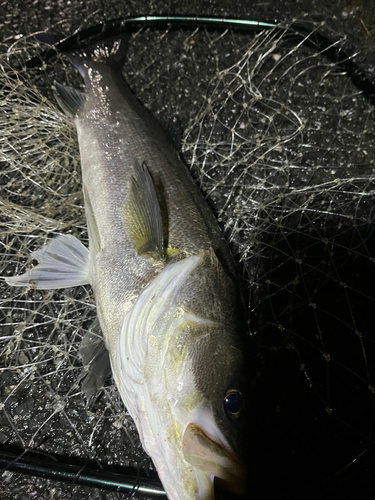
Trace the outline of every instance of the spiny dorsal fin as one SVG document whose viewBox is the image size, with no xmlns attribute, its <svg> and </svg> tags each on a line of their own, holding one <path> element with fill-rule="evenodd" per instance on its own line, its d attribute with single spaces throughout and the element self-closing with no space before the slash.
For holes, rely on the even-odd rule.
<svg viewBox="0 0 375 500">
<path fill-rule="evenodd" d="M 109 353 L 105 345 L 104 339 L 100 332 L 99 322 L 96 320 L 93 326 L 84 336 L 79 350 L 84 367 L 84 369 L 79 378 L 79 381 L 83 381 L 81 385 L 82 389 L 89 403 L 91 399 L 104 385 L 111 372 Z"/>
<path fill-rule="evenodd" d="M 163 234 L 161 214 L 154 184 L 149 172 L 145 164 L 141 164 L 136 160 L 134 164 L 134 175 L 130 177 L 129 190 L 124 210 L 125 219 L 130 238 L 138 255 L 147 256 L 159 261 L 165 258 L 163 243 Z"/>
<path fill-rule="evenodd" d="M 64 86 L 60 84 L 56 81 L 54 81 L 55 93 L 55 97 L 61 109 L 69 116 L 73 118 L 76 116 L 85 103 L 86 99 L 86 94 L 75 89 L 71 87 Z"/>
</svg>

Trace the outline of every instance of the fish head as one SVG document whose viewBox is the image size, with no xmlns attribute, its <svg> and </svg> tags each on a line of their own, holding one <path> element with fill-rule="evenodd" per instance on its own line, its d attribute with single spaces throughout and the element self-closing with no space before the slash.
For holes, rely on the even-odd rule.
<svg viewBox="0 0 375 500">
<path fill-rule="evenodd" d="M 170 500 L 214 500 L 213 482 L 216 477 L 221 486 L 236 493 L 245 492 L 245 470 L 239 458 L 238 431 L 244 405 L 239 383 L 242 366 L 242 354 L 239 342 L 239 318 L 235 287 L 212 252 L 207 251 L 168 266 L 141 295 L 126 324 L 128 356 L 123 348 L 125 340 L 117 347 L 121 358 L 126 360 L 114 372 L 124 401 L 136 424 L 144 447 L 155 463 L 159 476 Z"/>
<path fill-rule="evenodd" d="M 183 313 L 178 319 L 183 322 L 175 329 L 163 358 L 162 375 L 158 376 L 155 371 L 155 363 L 148 363 L 150 368 L 147 375 L 149 391 L 144 400 L 148 423 L 148 429 L 154 439 L 149 440 L 142 427 L 146 450 L 150 451 L 166 491 L 171 499 L 185 500 L 208 500 L 214 498 L 213 485 L 214 479 L 223 488 L 236 493 L 243 493 L 245 489 L 245 470 L 239 458 L 240 454 L 238 441 L 244 402 L 240 389 L 235 381 L 237 372 L 241 365 L 241 356 L 236 349 L 220 342 L 224 333 L 219 326 L 205 323 L 201 324 L 196 318 L 192 319 L 189 314 Z"/>
<path fill-rule="evenodd" d="M 206 327 L 207 331 L 201 341 L 197 343 L 196 350 L 201 352 L 193 357 L 192 366 L 194 389 L 201 398 L 203 402 L 191 409 L 189 422 L 184 431 L 183 440 L 183 452 L 185 460 L 198 470 L 207 474 L 227 490 L 237 493 L 243 493 L 245 489 L 245 470 L 240 460 L 241 452 L 239 441 L 244 419 L 244 400 L 241 389 L 240 376 L 242 364 L 242 355 L 238 347 L 229 342 L 224 342 L 223 338 L 228 338 L 228 326 L 211 325 Z"/>
</svg>

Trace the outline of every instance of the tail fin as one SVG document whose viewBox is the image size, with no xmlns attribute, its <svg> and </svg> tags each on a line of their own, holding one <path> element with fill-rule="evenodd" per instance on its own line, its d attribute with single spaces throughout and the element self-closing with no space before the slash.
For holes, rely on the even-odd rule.
<svg viewBox="0 0 375 500">
<path fill-rule="evenodd" d="M 46 44 L 52 46 L 56 45 L 56 44 L 66 37 L 60 32 L 54 29 L 50 29 L 49 31 L 39 33 L 35 35 L 35 37 L 38 41 Z"/>
<path fill-rule="evenodd" d="M 77 42 L 77 45 L 65 52 L 72 63 L 84 78 L 87 70 L 86 66 L 89 61 L 108 64 L 121 70 L 124 65 L 130 36 L 129 33 L 121 33 L 113 35 L 108 35 L 104 33 L 88 39 L 83 42 Z M 54 30 L 36 35 L 38 40 L 49 45 L 53 46 L 65 37 L 64 35 Z"/>
</svg>

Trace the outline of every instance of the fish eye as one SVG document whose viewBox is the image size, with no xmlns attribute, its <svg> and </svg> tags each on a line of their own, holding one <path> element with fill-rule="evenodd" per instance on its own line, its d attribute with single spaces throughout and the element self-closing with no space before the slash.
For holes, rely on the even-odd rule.
<svg viewBox="0 0 375 500">
<path fill-rule="evenodd" d="M 243 401 L 242 394 L 237 390 L 232 389 L 228 390 L 224 398 L 224 403 L 223 401 L 225 411 L 229 414 L 230 417 L 235 418 L 239 418 L 240 414 L 243 407 Z"/>
</svg>

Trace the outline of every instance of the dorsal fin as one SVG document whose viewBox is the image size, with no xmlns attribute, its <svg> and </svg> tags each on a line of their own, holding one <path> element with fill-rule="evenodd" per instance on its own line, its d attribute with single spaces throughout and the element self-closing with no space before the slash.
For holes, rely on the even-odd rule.
<svg viewBox="0 0 375 500">
<path fill-rule="evenodd" d="M 85 103 L 86 99 L 86 94 L 75 89 L 71 87 L 64 86 L 60 84 L 56 81 L 54 81 L 55 91 L 55 97 L 61 109 L 69 116 L 73 118 L 76 116 Z"/>
<path fill-rule="evenodd" d="M 10 277 L 6 278 L 6 282 L 12 286 L 30 286 L 36 289 L 61 289 L 90 283 L 91 279 L 91 263 L 89 251 L 77 238 L 71 235 L 61 235 L 56 238 L 50 240 L 47 245 L 31 254 L 39 263 L 22 275 Z"/>
<path fill-rule="evenodd" d="M 101 251 L 101 242 L 99 230 L 96 221 L 90 197 L 87 189 L 85 185 L 83 185 L 83 189 L 85 209 L 89 239 L 89 249 L 91 253 L 96 254 Z"/>
</svg>

